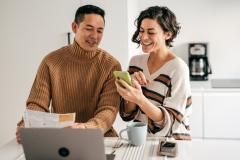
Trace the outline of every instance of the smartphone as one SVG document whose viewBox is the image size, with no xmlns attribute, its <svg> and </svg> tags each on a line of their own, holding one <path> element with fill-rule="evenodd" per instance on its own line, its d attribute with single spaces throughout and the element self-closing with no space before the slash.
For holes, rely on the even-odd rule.
<svg viewBox="0 0 240 160">
<path fill-rule="evenodd" d="M 130 76 L 129 72 L 125 71 L 114 71 L 113 73 L 115 77 L 123 80 L 128 84 L 131 86 L 132 86 L 131 76 Z"/>
<path fill-rule="evenodd" d="M 163 156 L 176 157 L 178 153 L 178 147 L 176 142 L 170 142 L 164 141 L 160 141 L 158 152 L 159 155 Z"/>
</svg>

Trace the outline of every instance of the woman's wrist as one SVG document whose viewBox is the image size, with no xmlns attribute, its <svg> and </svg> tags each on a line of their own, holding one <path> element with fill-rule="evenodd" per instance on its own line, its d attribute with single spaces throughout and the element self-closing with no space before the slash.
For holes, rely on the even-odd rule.
<svg viewBox="0 0 240 160">
<path fill-rule="evenodd" d="M 138 100 L 136 104 L 137 104 L 139 107 L 144 106 L 145 102 L 146 104 L 147 99 L 143 94 Z"/>
</svg>

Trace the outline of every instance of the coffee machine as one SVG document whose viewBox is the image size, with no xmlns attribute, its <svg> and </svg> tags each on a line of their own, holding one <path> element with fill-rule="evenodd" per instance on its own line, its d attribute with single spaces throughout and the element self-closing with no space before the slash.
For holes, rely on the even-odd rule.
<svg viewBox="0 0 240 160">
<path fill-rule="evenodd" d="M 198 81 L 204 80 L 208 80 L 208 75 L 212 73 L 210 65 L 208 59 L 208 43 L 189 43 L 188 46 L 189 60 L 190 78 L 192 80 L 200 80 Z"/>
</svg>

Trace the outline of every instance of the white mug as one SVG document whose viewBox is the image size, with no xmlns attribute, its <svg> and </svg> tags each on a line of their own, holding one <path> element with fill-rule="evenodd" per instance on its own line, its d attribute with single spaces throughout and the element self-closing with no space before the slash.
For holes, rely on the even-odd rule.
<svg viewBox="0 0 240 160">
<path fill-rule="evenodd" d="M 145 140 L 146 142 L 147 132 L 147 124 L 146 124 L 142 122 L 133 122 L 129 123 L 125 129 L 121 130 L 119 134 L 121 139 L 127 140 L 130 144 L 138 146 L 144 144 Z M 127 131 L 128 139 L 124 138 L 123 139 L 122 133 L 124 132 Z"/>
</svg>

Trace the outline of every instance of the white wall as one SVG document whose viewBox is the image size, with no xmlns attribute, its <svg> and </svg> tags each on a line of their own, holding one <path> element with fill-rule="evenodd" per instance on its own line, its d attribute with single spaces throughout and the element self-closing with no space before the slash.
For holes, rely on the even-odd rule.
<svg viewBox="0 0 240 160">
<path fill-rule="evenodd" d="M 128 18 L 127 17 L 128 21 L 128 42 L 129 58 L 130 58 L 135 55 L 141 53 L 141 47 L 137 47 L 139 46 L 137 44 L 132 42 L 132 37 L 136 30 L 136 28 L 135 21 L 139 14 L 139 6 L 138 6 L 140 1 L 138 0 L 131 0 L 129 1 L 128 2 L 128 7 L 127 5 L 128 11 L 128 16 L 127 14 Z"/>
<path fill-rule="evenodd" d="M 187 57 L 187 42 L 198 42 L 202 41 L 210 43 L 209 53 L 213 71 L 217 75 L 240 75 L 240 64 L 238 61 L 240 58 L 238 37 L 240 36 L 240 1 L 234 0 L 185 0 L 181 1 L 177 0 L 150 0 L 146 1 L 132 0 L 69 0 L 43 0 L 39 1 L 35 0 L 0 0 L 0 7 L 0 71 L 1 75 L 0 80 L 0 108 L 1 112 L 0 121 L 1 130 L 0 135 L 0 145 L 14 137 L 15 133 L 16 124 L 22 115 L 25 107 L 25 102 L 27 98 L 39 64 L 44 56 L 51 51 L 67 44 L 67 38 L 66 33 L 71 31 L 71 24 L 76 10 L 80 5 L 88 3 L 98 5 L 106 10 L 106 26 L 104 36 L 101 47 L 114 55 L 121 63 L 124 69 L 126 69 L 131 56 L 138 52 L 135 44 L 131 43 L 131 39 L 132 35 L 135 30 L 134 21 L 141 10 L 152 5 L 166 5 L 176 14 L 178 19 L 182 26 L 181 32 L 175 41 L 173 50 L 186 61 Z M 119 131 L 124 125 L 118 116 L 115 126 Z"/>
</svg>

